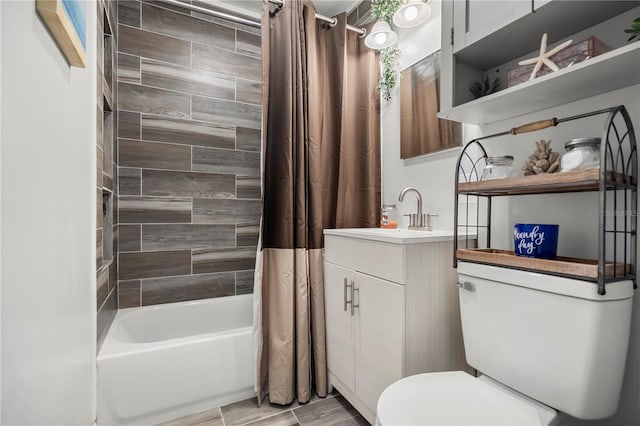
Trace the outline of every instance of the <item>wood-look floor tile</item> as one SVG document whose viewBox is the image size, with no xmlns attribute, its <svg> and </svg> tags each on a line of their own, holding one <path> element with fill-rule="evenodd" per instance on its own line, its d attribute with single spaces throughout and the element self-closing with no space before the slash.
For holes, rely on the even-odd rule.
<svg viewBox="0 0 640 426">
<path fill-rule="evenodd" d="M 208 410 L 173 420 L 157 424 L 156 426 L 225 426 L 219 408 L 213 408 L 215 409 Z"/>
<path fill-rule="evenodd" d="M 196 121 L 179 119 L 149 115 L 142 115 L 142 138 L 146 140 L 176 143 L 180 144 L 232 149 L 235 147 L 235 127 Z"/>
<path fill-rule="evenodd" d="M 231 198 L 235 197 L 235 176 L 224 174 L 198 173 L 151 170 L 143 170 L 142 177 L 142 190 L 144 195 L 172 196 L 196 197 L 201 198 Z"/>
<path fill-rule="evenodd" d="M 136 112 L 122 111 L 118 111 L 118 129 L 117 133 L 118 137 L 132 139 L 140 139 L 141 135 L 140 126 L 141 126 L 140 119 L 141 121 L 140 115 L 142 114 Z"/>
<path fill-rule="evenodd" d="M 240 127 L 236 127 L 236 149 L 240 150 L 253 151 L 261 151 L 261 129 L 253 129 Z"/>
<path fill-rule="evenodd" d="M 223 26 L 204 20 L 147 4 L 142 4 L 142 22 L 141 26 L 143 29 L 182 39 L 226 49 L 233 50 L 235 46 L 235 31 L 227 27 Z"/>
<path fill-rule="evenodd" d="M 250 33 L 242 31 L 237 31 L 236 42 L 236 52 L 242 53 L 261 58 L 261 39 L 260 35 Z"/>
<path fill-rule="evenodd" d="M 262 201 L 256 200 L 218 199 L 207 199 L 195 198 L 193 201 L 193 223 L 221 224 L 250 224 L 255 225 L 259 223 L 261 214 Z"/>
<path fill-rule="evenodd" d="M 260 105 L 262 104 L 262 83 L 249 80 L 237 79 L 237 96 L 236 100 L 239 102 L 243 102 L 255 104 Z"/>
<path fill-rule="evenodd" d="M 119 281 L 118 286 L 118 308 L 121 309 L 141 306 L 140 293 L 141 284 L 140 280 L 126 280 L 124 281 Z"/>
<path fill-rule="evenodd" d="M 295 426 L 300 424 L 291 411 L 285 411 L 285 412 L 251 422 L 246 424 L 246 426 Z"/>
<path fill-rule="evenodd" d="M 118 230 L 118 239 L 119 243 L 118 252 L 140 251 L 141 247 L 141 225 L 128 225 L 120 224 Z"/>
<path fill-rule="evenodd" d="M 166 36 L 159 34 L 130 27 L 123 25 L 119 25 L 119 37 L 118 50 L 121 52 L 168 62 L 189 66 L 191 62 L 191 43 L 188 41 Z"/>
<path fill-rule="evenodd" d="M 261 199 L 261 182 L 259 177 L 255 177 L 237 176 L 237 189 L 236 187 L 237 194 L 237 198 L 252 199 Z"/>
<path fill-rule="evenodd" d="M 256 129 L 260 129 L 262 116 L 261 113 L 261 106 L 218 99 L 192 96 L 192 110 L 191 114 L 193 119 L 205 121 L 213 123 L 238 126 Z"/>
<path fill-rule="evenodd" d="M 342 420 L 340 420 L 334 423 L 330 423 L 334 426 L 371 426 L 371 424 L 361 415 L 357 415 L 357 416 Z"/>
<path fill-rule="evenodd" d="M 140 27 L 140 1 L 124 0 L 122 1 L 118 1 L 118 23 L 127 25 L 138 28 Z"/>
<path fill-rule="evenodd" d="M 260 153 L 254 152 L 230 150 L 211 148 L 197 147 L 193 147 L 193 171 L 203 171 L 215 173 L 234 174 L 245 176 L 260 176 Z"/>
<path fill-rule="evenodd" d="M 192 66 L 199 69 L 216 72 L 236 77 L 257 81 L 262 81 L 262 67 L 260 59 L 246 55 L 241 54 L 196 43 L 193 43 L 192 50 Z"/>
<path fill-rule="evenodd" d="M 178 118 L 189 118 L 190 112 L 190 96 L 184 93 L 180 93 L 162 89 L 132 84 L 122 82 L 118 84 L 118 102 L 119 108 L 130 111 L 140 112 L 161 115 Z"/>
<path fill-rule="evenodd" d="M 193 249 L 212 247 L 235 247 L 235 227 L 231 225 L 173 224 L 162 224 L 158 225 L 142 225 L 142 251 L 162 250 Z"/>
<path fill-rule="evenodd" d="M 191 149 L 189 146 L 164 143 L 158 143 L 124 139 L 119 139 L 119 155 L 118 164 L 123 167 L 132 167 L 162 169 L 179 170 L 189 171 L 191 168 Z"/>
<path fill-rule="evenodd" d="M 240 224 L 242 225 L 236 225 L 236 247 L 251 246 L 256 246 L 258 243 L 260 228 L 259 224 L 255 224 L 251 225 Z"/>
<path fill-rule="evenodd" d="M 255 270 L 250 270 L 248 271 L 239 271 L 235 272 L 236 276 L 235 278 L 236 286 L 235 290 L 237 295 L 248 294 L 253 293 L 254 284 L 254 280 Z"/>
<path fill-rule="evenodd" d="M 270 416 L 282 413 L 282 412 L 287 410 L 287 407 L 269 404 L 267 401 L 263 402 L 262 406 L 258 407 L 256 398 L 251 398 L 242 401 L 221 407 L 222 414 L 226 425 L 229 426 L 237 426 Z"/>
<path fill-rule="evenodd" d="M 118 167 L 118 191 L 120 195 L 141 195 L 141 176 L 142 172 L 140 168 L 132 168 Z"/>
<path fill-rule="evenodd" d="M 193 251 L 193 273 L 197 274 L 202 273 L 249 270 L 255 267 L 256 247 L 243 247 L 232 249 L 205 249 Z"/>
<path fill-rule="evenodd" d="M 187 198 L 176 198 L 143 196 L 120 196 L 119 201 L 119 218 L 121 224 L 132 223 L 190 223 L 192 206 L 191 199 Z"/>
<path fill-rule="evenodd" d="M 230 100 L 234 100 L 236 84 L 234 78 L 224 75 L 163 62 L 143 58 L 141 64 L 142 80 L 142 84 L 157 87 L 194 94 Z M 248 84 L 243 85 L 243 92 L 244 96 L 250 98 L 255 96 L 255 88 Z"/>
<path fill-rule="evenodd" d="M 191 250 L 176 251 L 127 253 L 119 253 L 119 278 L 125 280 L 171 276 L 190 274 L 191 270 Z"/>
<path fill-rule="evenodd" d="M 311 404 L 303 405 L 293 410 L 301 425 L 323 426 L 331 424 L 335 424 L 346 421 L 360 414 L 339 394 L 338 396 L 322 400 Z"/>
<path fill-rule="evenodd" d="M 141 80 L 141 74 L 140 57 L 123 53 L 118 53 L 118 65 L 117 78 L 119 82 L 123 82 L 135 84 L 140 84 Z"/>
<path fill-rule="evenodd" d="M 142 306 L 151 305 L 209 298 L 228 296 L 235 295 L 235 281 L 233 272 L 228 272 L 224 273 L 205 274 L 160 278 L 142 280 Z"/>
</svg>

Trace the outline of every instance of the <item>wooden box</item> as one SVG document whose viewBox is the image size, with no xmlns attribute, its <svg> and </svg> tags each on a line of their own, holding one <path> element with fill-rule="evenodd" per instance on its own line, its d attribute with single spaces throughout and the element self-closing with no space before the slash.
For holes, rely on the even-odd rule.
<svg viewBox="0 0 640 426">
<path fill-rule="evenodd" d="M 568 67 L 611 50 L 608 46 L 598 39 L 592 36 L 581 42 L 573 44 L 551 57 L 551 60 L 561 69 Z M 523 65 L 508 71 L 507 80 L 508 87 L 514 86 L 523 82 L 528 81 L 535 65 Z M 544 64 L 536 76 L 539 77 L 550 73 L 553 71 Z"/>
</svg>

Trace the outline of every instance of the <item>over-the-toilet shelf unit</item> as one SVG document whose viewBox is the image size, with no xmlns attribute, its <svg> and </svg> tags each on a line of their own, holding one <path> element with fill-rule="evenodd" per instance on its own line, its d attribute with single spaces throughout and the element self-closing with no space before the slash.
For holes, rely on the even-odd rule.
<svg viewBox="0 0 640 426">
<path fill-rule="evenodd" d="M 636 287 L 636 267 L 637 241 L 636 228 L 638 163 L 635 134 L 629 114 L 623 105 L 605 109 L 559 119 L 555 118 L 528 124 L 499 133 L 475 139 L 466 144 L 458 158 L 456 170 L 454 224 L 454 268 L 460 260 L 525 270 L 597 282 L 599 294 L 604 295 L 608 281 L 632 280 Z M 576 192 L 599 191 L 598 259 L 587 259 L 560 257 L 552 260 L 516 256 L 512 251 L 491 249 L 491 197 Z M 606 114 L 600 150 L 600 164 L 599 168 L 539 175 L 514 177 L 484 181 L 480 178 L 488 156 L 483 144 L 492 138 L 535 131 L 572 121 Z M 462 230 L 465 235 L 477 235 L 477 246 L 463 235 L 457 236 Z M 468 209 L 475 203 L 475 214 Z M 466 241 L 464 247 L 459 247 L 459 241 Z M 461 210 L 461 202 L 467 207 Z"/>
</svg>

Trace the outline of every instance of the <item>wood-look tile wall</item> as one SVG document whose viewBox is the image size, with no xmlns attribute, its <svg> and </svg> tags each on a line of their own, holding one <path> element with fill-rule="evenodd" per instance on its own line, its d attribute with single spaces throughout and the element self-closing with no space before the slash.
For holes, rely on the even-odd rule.
<svg viewBox="0 0 640 426">
<path fill-rule="evenodd" d="M 119 259 L 118 304 L 119 308 L 251 293 L 260 218 L 261 51 L 259 30 L 235 24 L 181 8 L 150 1 L 121 1 L 119 5 L 118 82 L 118 249 Z M 211 6 L 193 1 L 200 6 Z"/>
<path fill-rule="evenodd" d="M 118 30 L 117 21 L 118 17 L 116 0 L 97 0 L 97 63 L 97 132 L 96 149 L 97 171 L 96 206 L 96 254 L 97 288 L 96 300 L 97 306 L 97 337 L 99 350 L 117 310 L 117 234 L 117 145 L 116 140 L 117 114 L 115 106 L 117 101 L 117 83 L 116 79 L 117 63 Z"/>
</svg>

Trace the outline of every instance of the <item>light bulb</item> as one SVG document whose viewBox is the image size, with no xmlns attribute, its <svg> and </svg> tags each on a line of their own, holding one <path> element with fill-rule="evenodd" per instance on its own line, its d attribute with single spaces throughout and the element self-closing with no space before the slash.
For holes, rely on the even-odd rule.
<svg viewBox="0 0 640 426">
<path fill-rule="evenodd" d="M 416 7 L 414 6 L 409 6 L 405 9 L 404 13 L 405 19 L 408 21 L 412 21 L 416 19 L 418 15 L 418 11 Z"/>
<path fill-rule="evenodd" d="M 383 32 L 381 32 L 375 35 L 375 42 L 379 45 L 383 45 L 387 40 L 387 34 Z"/>
</svg>

